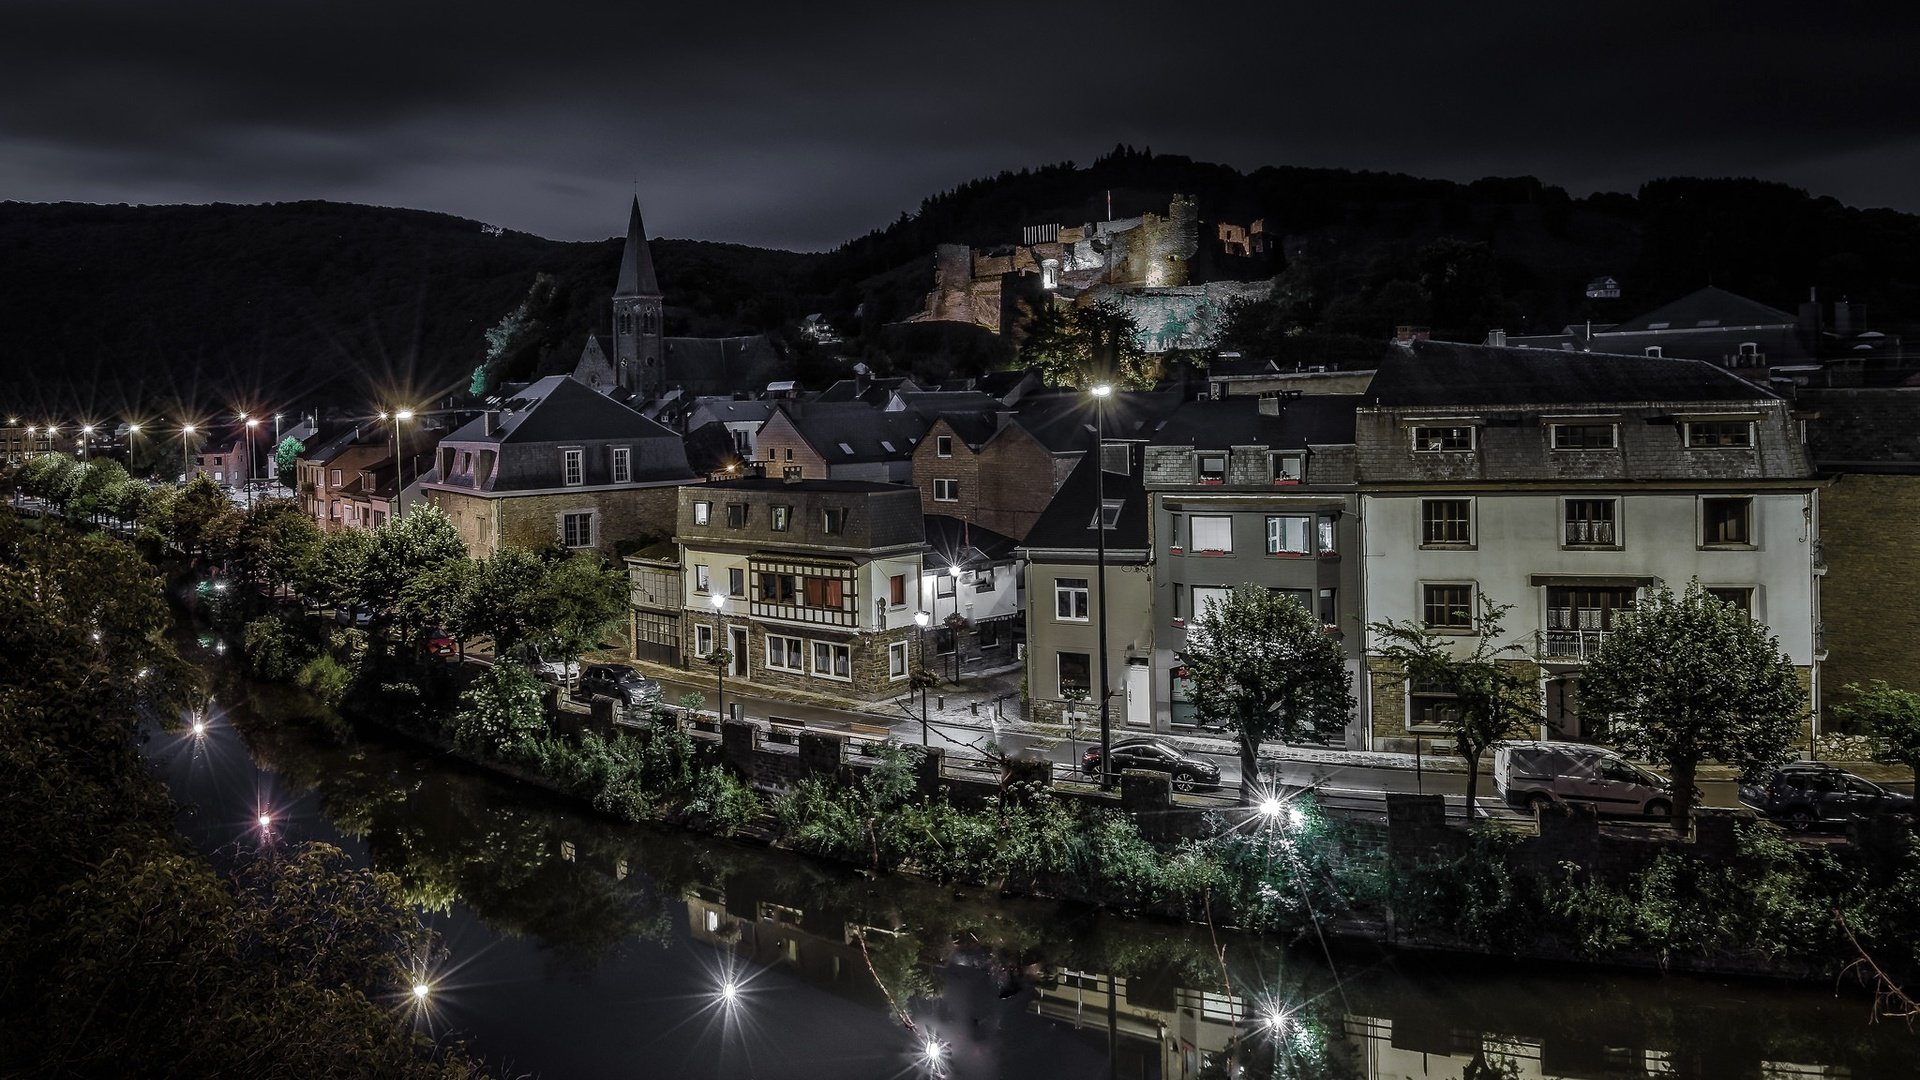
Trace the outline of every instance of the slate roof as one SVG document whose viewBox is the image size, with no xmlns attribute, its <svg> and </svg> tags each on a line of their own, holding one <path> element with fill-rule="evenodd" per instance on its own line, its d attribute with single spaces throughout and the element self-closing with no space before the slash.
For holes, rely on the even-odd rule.
<svg viewBox="0 0 1920 1080">
<path fill-rule="evenodd" d="M 654 268 L 636 195 L 631 206 L 629 226 L 622 254 L 616 288 L 614 294 L 615 298 L 635 296 L 657 297 L 661 295 Z"/>
<path fill-rule="evenodd" d="M 911 485 L 866 481 L 827 479 L 809 479 L 793 481 L 770 477 L 749 477 L 734 480 L 720 481 L 704 486 L 703 490 L 787 490 L 802 492 L 858 493 L 919 491 Z"/>
<path fill-rule="evenodd" d="M 1021 399 L 1015 421 L 1052 453 L 1084 452 L 1092 446 L 1094 419 L 1092 399 L 1084 393 L 1070 392 L 1031 396 Z M 1158 423 L 1182 404 L 1184 395 L 1180 391 L 1118 392 L 1107 402 L 1103 433 L 1110 439 L 1144 439 Z"/>
<path fill-rule="evenodd" d="M 1096 504 L 1096 471 L 1098 464 L 1094 455 L 1087 455 L 1079 462 L 1020 545 L 1022 549 L 1084 551 L 1091 559 L 1097 538 L 1092 527 Z M 1115 551 L 1145 552 L 1148 547 L 1148 501 L 1141 477 L 1142 465 L 1138 448 L 1130 448 L 1130 469 L 1127 475 L 1108 472 L 1104 479 L 1105 500 L 1123 503 L 1114 527 L 1105 533 L 1110 560 Z"/>
<path fill-rule="evenodd" d="M 671 337 L 665 338 L 665 385 L 680 387 L 693 396 L 727 395 L 739 391 L 765 387 L 769 382 L 790 377 L 790 364 L 769 338 L 763 335 L 713 338 Z"/>
<path fill-rule="evenodd" d="M 1014 559 L 1018 542 L 1003 534 L 944 515 L 926 515 L 924 521 L 925 538 L 932 552 L 944 559 L 946 565 L 957 565 L 964 569 L 976 566 L 1010 562 Z"/>
<path fill-rule="evenodd" d="M 1696 360 L 1417 341 L 1382 364 L 1360 403 L 1377 406 L 1503 406 L 1545 404 L 1569 406 L 1645 402 L 1702 402 L 1771 400 L 1775 396 L 1714 365 Z"/>
<path fill-rule="evenodd" d="M 1208 449 L 1226 449 L 1236 446 L 1263 445 L 1280 449 L 1353 443 L 1355 429 L 1354 410 L 1362 399 L 1356 395 L 1307 395 L 1278 401 L 1275 416 L 1260 412 L 1261 400 L 1252 396 L 1186 402 L 1152 432 L 1147 441 L 1149 445 L 1177 445 Z"/>
<path fill-rule="evenodd" d="M 1672 331 L 1726 327 L 1795 326 L 1798 318 L 1785 312 L 1713 286 L 1708 286 L 1644 315 L 1613 325 L 1606 330 L 1607 334 L 1625 334 L 1652 331 Z"/>
<path fill-rule="evenodd" d="M 839 403 L 859 401 L 874 405 L 884 404 L 896 390 L 914 390 L 919 388 L 908 377 L 899 377 L 843 379 L 836 381 L 813 397 L 814 402 Z"/>
<path fill-rule="evenodd" d="M 829 466 L 847 463 L 908 460 L 930 425 L 930 418 L 913 412 L 885 412 L 863 402 L 816 403 L 804 402 L 796 409 L 792 403 L 780 403 L 779 408 Z"/>
<path fill-rule="evenodd" d="M 1823 466 L 1844 463 L 1851 465 L 1870 463 L 1888 467 L 1889 471 L 1920 472 L 1920 387 L 1803 390 L 1796 395 L 1796 403 L 1819 414 L 1807 423 L 1809 445 L 1815 460 Z"/>
<path fill-rule="evenodd" d="M 494 432 L 485 432 L 485 416 L 474 419 L 447 437 L 449 441 L 463 443 L 525 444 L 576 440 L 678 438 L 674 432 L 563 374 L 542 378 L 501 403 Z"/>
</svg>

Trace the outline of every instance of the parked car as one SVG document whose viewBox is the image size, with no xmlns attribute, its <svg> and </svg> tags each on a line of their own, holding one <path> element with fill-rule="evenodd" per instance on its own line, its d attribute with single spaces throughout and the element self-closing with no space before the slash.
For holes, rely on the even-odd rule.
<svg viewBox="0 0 1920 1080">
<path fill-rule="evenodd" d="M 626 666 L 595 664 L 586 666 L 579 676 L 579 687 L 584 694 L 611 697 L 631 706 L 657 703 L 662 695 L 660 685 Z"/>
<path fill-rule="evenodd" d="M 564 661 L 546 658 L 532 645 L 523 644 L 516 647 L 507 654 L 507 658 L 515 661 L 526 667 L 542 680 L 557 685 L 563 685 L 579 676 L 580 666 L 577 661 Z"/>
<path fill-rule="evenodd" d="M 371 610 L 360 608 L 347 608 L 343 607 L 335 609 L 334 617 L 336 622 L 343 626 L 351 626 L 362 629 L 366 629 L 371 625 L 373 614 Z"/>
<path fill-rule="evenodd" d="M 1166 772 L 1170 774 L 1173 788 L 1181 792 L 1218 790 L 1220 783 L 1220 770 L 1217 764 L 1185 753 L 1160 740 L 1142 737 L 1133 737 L 1112 742 L 1113 761 L 1111 768 L 1114 773 L 1132 769 Z M 1084 773 L 1097 777 L 1101 770 L 1102 752 L 1100 746 L 1089 747 L 1082 757 L 1081 766 Z"/>
<path fill-rule="evenodd" d="M 444 630 L 436 629 L 430 629 L 426 634 L 424 640 L 424 647 L 428 654 L 439 656 L 451 656 L 457 653 L 457 644 L 454 638 Z"/>
<path fill-rule="evenodd" d="M 1758 783 L 1742 783 L 1739 788 L 1740 801 L 1765 816 L 1799 832 L 1820 825 L 1890 814 L 1914 814 L 1915 798 L 1889 790 L 1834 766 L 1813 762 L 1786 764 Z"/>
<path fill-rule="evenodd" d="M 1573 742 L 1534 741 L 1501 743 L 1495 751 L 1494 778 L 1496 790 L 1509 805 L 1537 810 L 1561 803 L 1590 804 L 1599 814 L 1667 818 L 1673 811 L 1671 782 L 1603 747 Z"/>
</svg>

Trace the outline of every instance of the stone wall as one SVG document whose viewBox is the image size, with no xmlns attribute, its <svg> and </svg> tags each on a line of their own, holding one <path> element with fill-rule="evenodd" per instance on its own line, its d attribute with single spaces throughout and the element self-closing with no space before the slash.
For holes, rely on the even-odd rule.
<svg viewBox="0 0 1920 1080">
<path fill-rule="evenodd" d="M 1820 581 L 1820 610 L 1827 656 L 1820 675 L 1822 706 L 1845 702 L 1844 684 L 1882 678 L 1893 685 L 1920 692 L 1920 606 L 1911 601 L 1920 595 L 1920 562 L 1913 555 L 1920 547 L 1920 474 L 1848 474 L 1837 475 L 1820 493 L 1820 530 L 1828 572 Z"/>
<path fill-rule="evenodd" d="M 581 489 L 563 493 L 489 498 L 433 488 L 426 492 L 427 500 L 447 513 L 474 558 L 486 558 L 504 548 L 540 549 L 559 541 L 559 514 L 591 510 L 594 515 L 594 551 L 612 557 L 618 544 L 672 536 L 679 498 L 677 486 L 606 489 Z"/>
<path fill-rule="evenodd" d="M 786 468 L 799 468 L 803 479 L 828 479 L 829 475 L 827 462 L 800 433 L 785 413 L 776 411 L 761 428 L 755 441 L 756 460 L 762 463 L 766 477 L 778 479 L 784 477 Z"/>
<path fill-rule="evenodd" d="M 747 679 L 761 688 L 781 688 L 801 692 L 867 700 L 890 698 L 907 692 L 907 678 L 891 679 L 887 652 L 892 644 L 904 642 L 908 645 L 908 670 L 920 661 L 915 640 L 919 628 L 909 625 L 878 633 L 857 633 L 843 629 L 767 623 L 733 616 L 724 622 L 734 630 L 744 626 L 747 632 Z M 818 641 L 849 646 L 851 679 L 825 678 L 811 674 L 812 643 Z M 726 642 L 712 614 L 690 610 L 684 615 L 681 638 L 687 667 L 710 677 L 713 667 L 694 653 L 698 625 L 715 626 L 715 641 Z M 767 634 L 798 638 L 803 642 L 805 673 L 767 667 Z M 734 679 L 735 667 L 729 667 L 729 680 Z"/>
</svg>

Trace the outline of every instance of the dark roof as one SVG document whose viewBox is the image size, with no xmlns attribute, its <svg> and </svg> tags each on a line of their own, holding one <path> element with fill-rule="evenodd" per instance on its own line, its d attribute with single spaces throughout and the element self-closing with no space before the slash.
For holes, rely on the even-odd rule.
<svg viewBox="0 0 1920 1080">
<path fill-rule="evenodd" d="M 947 565 L 957 565 L 964 569 L 977 564 L 1004 563 L 1013 560 L 1018 543 L 1012 538 L 991 530 L 945 515 L 926 515 L 924 521 L 925 538 L 932 552 L 944 559 Z"/>
<path fill-rule="evenodd" d="M 689 467 L 698 475 L 712 474 L 744 463 L 732 435 L 722 423 L 710 422 L 690 431 L 685 438 L 686 451 Z"/>
<path fill-rule="evenodd" d="M 898 395 L 903 409 L 919 413 L 930 418 L 948 413 L 991 411 L 1005 407 L 997 398 L 984 392 L 968 390 L 952 391 L 916 391 L 902 390 Z"/>
<path fill-rule="evenodd" d="M 453 442 L 534 443 L 580 440 L 678 438 L 674 432 L 564 374 L 540 379 L 500 405 L 497 428 L 490 434 L 485 431 L 486 416 L 474 419 L 446 438 Z"/>
<path fill-rule="evenodd" d="M 1920 387 L 1893 388 L 1803 389 L 1796 394 L 1796 404 L 1818 413 L 1807 425 L 1809 447 L 1816 462 L 1823 466 L 1840 463 L 1898 466 L 1900 471 L 1920 471 Z"/>
<path fill-rule="evenodd" d="M 636 195 L 631 206 L 629 225 L 621 259 L 618 279 L 614 297 L 642 296 L 657 297 L 661 295 L 654 268 Z"/>
<path fill-rule="evenodd" d="M 1093 399 L 1085 393 L 1069 391 L 1042 395 L 1031 395 L 1020 400 L 1015 421 L 1047 449 L 1055 453 L 1083 452 L 1091 447 L 1094 429 Z M 1107 402 L 1104 427 L 1105 435 L 1111 439 L 1145 438 L 1160 421 L 1179 407 L 1184 398 L 1179 391 L 1119 392 Z"/>
<path fill-rule="evenodd" d="M 852 480 L 812 479 L 793 481 L 769 477 L 749 477 L 734 480 L 718 481 L 705 486 L 709 489 L 766 490 L 790 490 L 800 492 L 869 493 L 876 492 L 918 492 L 918 488 L 911 485 Z"/>
<path fill-rule="evenodd" d="M 1361 403 L 1376 406 L 1495 406 L 1533 404 L 1574 405 L 1645 402 L 1758 401 L 1774 396 L 1718 367 L 1696 360 L 1446 343 L 1418 340 L 1382 364 Z"/>
<path fill-rule="evenodd" d="M 1605 333 L 1614 334 L 1736 327 L 1796 325 L 1796 316 L 1713 286 L 1708 286 L 1646 314 L 1609 327 Z"/>
<path fill-rule="evenodd" d="M 862 402 L 816 403 L 780 403 L 779 408 L 814 449 L 831 465 L 859 462 L 908 460 L 930 425 L 929 418 L 913 412 L 886 412 Z"/>
<path fill-rule="evenodd" d="M 689 396 L 727 395 L 739 391 L 765 387 L 770 382 L 790 377 L 790 363 L 765 334 L 716 338 L 669 337 L 665 339 L 665 385 L 683 388 Z"/>
<path fill-rule="evenodd" d="M 1355 437 L 1354 409 L 1363 400 L 1357 395 L 1304 395 L 1292 398 L 1274 399 L 1275 415 L 1260 412 L 1261 398 L 1234 397 L 1185 403 L 1161 424 L 1147 440 L 1150 445 L 1188 445 L 1203 449 L 1225 449 L 1235 446 L 1262 445 L 1280 448 L 1302 448 L 1312 445 L 1352 444 Z"/>
<path fill-rule="evenodd" d="M 896 390 L 913 385 L 907 377 L 868 378 L 863 376 L 852 379 L 842 379 L 833 383 L 813 397 L 814 402 L 838 403 L 859 401 L 875 405 L 884 404 Z"/>
<path fill-rule="evenodd" d="M 1088 454 L 1080 461 L 1021 543 L 1021 548 L 1094 552 L 1097 535 L 1092 527 L 1095 513 L 1097 456 Z M 1104 477 L 1104 497 L 1108 502 L 1121 501 L 1122 507 L 1114 527 L 1106 532 L 1106 547 L 1111 550 L 1145 551 L 1148 547 L 1148 504 L 1140 474 L 1142 467 L 1138 448 L 1129 448 L 1130 468 L 1126 475 L 1109 472 Z"/>
</svg>

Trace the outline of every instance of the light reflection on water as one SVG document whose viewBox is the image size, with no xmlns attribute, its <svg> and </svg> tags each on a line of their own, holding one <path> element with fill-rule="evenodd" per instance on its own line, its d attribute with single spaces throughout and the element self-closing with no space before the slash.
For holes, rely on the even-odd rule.
<svg viewBox="0 0 1920 1080">
<path fill-rule="evenodd" d="M 340 741 L 304 719 L 305 701 L 278 687 L 233 687 L 205 711 L 203 732 L 154 733 L 147 752 L 185 810 L 180 827 L 218 862 L 247 857 L 263 846 L 323 840 L 396 877 L 446 947 L 445 961 L 411 969 L 426 995 L 397 994 L 394 1010 L 439 1040 L 465 1041 L 509 1075 L 738 1077 L 1116 1077 L 1547 1078 L 1915 1076 L 1920 1043 L 1902 1028 L 1867 1024 L 1867 1002 L 1818 989 L 1586 972 L 1558 977 L 1536 967 L 1340 956 L 1337 979 L 1312 942 L 1295 949 L 1193 928 L 1098 917 L 1050 903 L 1011 901 L 901 878 L 869 879 L 781 853 L 601 819 L 405 744 L 367 735 Z"/>
</svg>

